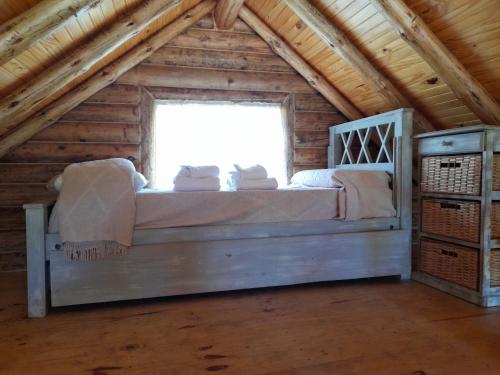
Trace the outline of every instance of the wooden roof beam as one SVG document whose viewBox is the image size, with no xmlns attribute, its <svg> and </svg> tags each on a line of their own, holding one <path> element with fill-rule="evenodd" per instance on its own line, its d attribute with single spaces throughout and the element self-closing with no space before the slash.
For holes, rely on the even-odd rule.
<svg viewBox="0 0 500 375">
<path fill-rule="evenodd" d="M 217 28 L 225 30 L 232 28 L 237 18 L 239 12 L 242 6 L 243 6 L 244 0 L 218 0 L 218 3 L 215 9 L 214 16 L 215 21 Z"/>
<path fill-rule="evenodd" d="M 309 82 L 309 84 L 319 92 L 333 105 L 349 119 L 352 120 L 362 118 L 363 114 L 333 86 L 323 77 L 317 72 L 297 53 L 283 40 L 277 35 L 254 13 L 247 7 L 243 5 L 239 14 L 242 20 L 248 24 L 251 28 L 267 42 L 275 53 L 281 57 Z"/>
<path fill-rule="evenodd" d="M 123 74 L 133 67 L 149 57 L 164 45 L 205 16 L 215 8 L 216 0 L 205 0 L 139 44 L 75 88 L 58 99 L 42 110 L 38 112 L 27 121 L 6 136 L 0 139 L 0 158 L 28 140 L 37 133 L 59 120 L 64 114 L 73 109 L 99 91 L 114 82 Z"/>
<path fill-rule="evenodd" d="M 308 27 L 312 30 L 341 58 L 367 82 L 394 108 L 407 107 L 414 107 L 386 77 L 378 71 L 375 67 L 347 37 L 342 30 L 333 24 L 312 5 L 306 0 L 283 0 Z M 414 114 L 415 123 L 424 131 L 431 131 L 436 130 L 435 126 L 430 123 L 423 114 L 416 110 Z"/>
<path fill-rule="evenodd" d="M 370 0 L 372 5 L 385 17 L 402 39 L 408 43 L 434 70 L 437 74 L 450 88 L 461 101 L 485 123 L 494 125 L 500 125 L 500 106 L 481 84 L 467 70 L 463 65 L 446 47 L 419 16 L 414 12 L 401 0 Z"/>
<path fill-rule="evenodd" d="M 19 55 L 37 42 L 53 32 L 71 18 L 89 10 L 104 0 L 43 0 L 23 13 L 12 19 L 6 22 L 0 26 L 0 65 L 2 65 Z"/>
<path fill-rule="evenodd" d="M 115 51 L 125 43 L 148 27 L 161 17 L 166 15 L 175 7 L 180 4 L 182 0 L 148 0 L 140 2 L 134 10 L 123 15 L 107 29 L 101 32 L 90 41 L 82 45 L 77 49 L 34 78 L 15 90 L 10 94 L 0 100 L 0 135 L 5 134 L 51 101 L 58 92 L 73 81 L 79 78 L 94 66 Z"/>
</svg>

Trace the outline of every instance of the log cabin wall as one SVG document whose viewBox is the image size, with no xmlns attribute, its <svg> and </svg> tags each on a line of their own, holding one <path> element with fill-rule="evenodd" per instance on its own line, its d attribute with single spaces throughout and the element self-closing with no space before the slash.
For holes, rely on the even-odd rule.
<svg viewBox="0 0 500 375">
<path fill-rule="evenodd" d="M 67 114 L 57 122 L 0 160 L 0 271 L 25 270 L 25 229 L 23 203 L 56 197 L 44 187 L 51 177 L 61 172 L 68 163 L 113 157 L 134 157 L 137 168 L 141 168 L 141 159 L 147 158 L 147 151 L 144 145 L 149 137 L 146 124 L 151 106 L 146 105 L 144 98 L 171 99 L 184 99 L 278 101 L 285 102 L 288 110 L 289 128 L 293 129 L 293 168 L 297 170 L 327 167 L 328 126 L 346 122 L 345 117 L 322 97 L 280 57 L 276 56 L 265 42 L 239 19 L 230 31 L 216 31 L 212 16 L 203 19 L 161 49 L 143 63 L 137 66 L 121 77 L 118 82 L 106 88 Z"/>
</svg>

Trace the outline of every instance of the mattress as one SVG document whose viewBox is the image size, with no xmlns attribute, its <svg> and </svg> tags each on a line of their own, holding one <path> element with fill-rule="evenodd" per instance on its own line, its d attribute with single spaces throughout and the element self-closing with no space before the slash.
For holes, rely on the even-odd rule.
<svg viewBox="0 0 500 375">
<path fill-rule="evenodd" d="M 151 229 L 220 224 L 235 224 L 281 222 L 305 221 L 310 220 L 328 220 L 338 216 L 339 189 L 327 188 L 301 188 L 270 190 L 225 191 L 199 192 L 177 192 L 161 190 L 147 189 L 139 191 L 136 195 L 136 210 L 135 229 Z M 50 219 L 49 233 L 58 233 L 57 209 L 54 209 Z"/>
</svg>

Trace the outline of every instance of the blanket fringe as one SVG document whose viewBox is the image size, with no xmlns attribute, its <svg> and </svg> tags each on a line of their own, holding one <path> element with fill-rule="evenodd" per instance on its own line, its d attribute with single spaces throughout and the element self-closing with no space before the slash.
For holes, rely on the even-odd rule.
<svg viewBox="0 0 500 375">
<path fill-rule="evenodd" d="M 127 255 L 128 247 L 114 241 L 105 240 L 103 241 L 73 242 L 67 242 L 63 243 L 63 247 L 65 259 L 69 261 L 89 261 L 119 256 L 123 256 Z"/>
</svg>

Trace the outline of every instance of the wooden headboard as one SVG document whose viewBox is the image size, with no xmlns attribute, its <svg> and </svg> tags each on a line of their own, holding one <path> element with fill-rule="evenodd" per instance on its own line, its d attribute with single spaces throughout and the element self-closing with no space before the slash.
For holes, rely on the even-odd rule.
<svg viewBox="0 0 500 375">
<path fill-rule="evenodd" d="M 392 184 L 394 195 L 394 204 L 402 221 L 402 227 L 411 226 L 412 166 L 412 145 L 413 109 L 400 109 L 335 126 L 329 128 L 330 144 L 328 150 L 328 168 L 367 170 L 380 170 L 388 172 L 392 177 Z"/>
</svg>

